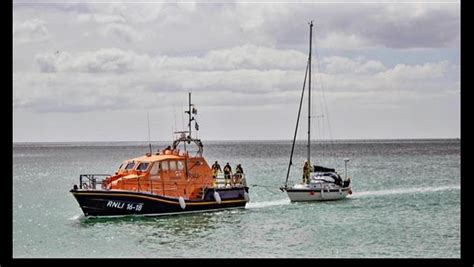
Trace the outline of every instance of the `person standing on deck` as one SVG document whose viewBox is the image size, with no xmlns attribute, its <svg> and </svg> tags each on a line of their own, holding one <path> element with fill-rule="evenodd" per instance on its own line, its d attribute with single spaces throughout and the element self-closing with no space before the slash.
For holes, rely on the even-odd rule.
<svg viewBox="0 0 474 267">
<path fill-rule="evenodd" d="M 221 166 L 218 163 L 218 161 L 214 161 L 216 162 L 212 165 L 211 170 L 212 168 L 213 178 L 216 179 L 217 177 L 217 175 L 219 171 L 222 172 Z"/>
<path fill-rule="evenodd" d="M 243 174 L 243 169 L 241 165 L 242 164 L 238 164 L 236 167 L 236 174 Z"/>
<path fill-rule="evenodd" d="M 242 164 L 238 164 L 236 167 L 236 171 L 233 177 L 234 178 L 233 180 L 233 184 L 235 185 L 241 183 L 243 175 L 243 169 L 241 165 Z"/>
<path fill-rule="evenodd" d="M 229 163 L 228 161 L 224 168 L 225 185 L 226 187 L 228 183 L 229 185 L 230 183 L 230 182 L 232 171 L 231 167 Z"/>
<path fill-rule="evenodd" d="M 311 170 L 311 165 L 306 159 L 304 164 L 303 171 L 303 183 L 309 183 L 309 178 Z"/>
</svg>

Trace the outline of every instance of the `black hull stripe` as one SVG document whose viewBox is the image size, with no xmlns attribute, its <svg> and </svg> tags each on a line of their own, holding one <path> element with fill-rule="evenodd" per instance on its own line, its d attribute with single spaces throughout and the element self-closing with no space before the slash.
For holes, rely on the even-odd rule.
<svg viewBox="0 0 474 267">
<path fill-rule="evenodd" d="M 162 202 L 170 204 L 180 205 L 179 200 L 177 201 L 170 201 L 158 198 L 156 198 L 145 196 L 129 194 L 111 194 L 91 193 L 74 193 L 72 194 L 79 195 L 86 195 L 90 196 L 91 195 L 108 197 L 106 196 L 117 196 L 143 198 L 155 201 Z M 218 203 L 215 201 L 211 202 L 205 201 L 207 202 L 197 202 L 193 200 L 189 200 L 185 201 L 186 205 L 205 205 L 214 204 Z M 246 202 L 245 200 L 222 200 L 221 203 L 231 203 Z"/>
<path fill-rule="evenodd" d="M 219 208 L 211 209 L 207 209 L 192 211 L 169 212 L 165 213 L 160 213 L 140 214 L 136 214 L 114 215 L 103 215 L 95 216 L 91 215 L 85 217 L 89 218 L 118 218 L 130 216 L 137 217 L 145 217 L 164 216 L 171 215 L 188 214 L 195 213 L 208 212 L 221 211 L 231 209 L 245 209 L 245 206 L 236 206 L 238 207 Z"/>
<path fill-rule="evenodd" d="M 174 199 L 167 200 L 159 196 L 148 196 L 141 193 L 128 192 L 126 193 L 115 192 L 111 193 L 107 192 L 108 193 L 102 192 L 79 192 L 70 192 L 74 195 L 89 196 L 101 196 L 105 197 L 114 196 L 124 197 L 141 198 L 147 199 L 155 201 L 162 202 L 170 204 L 180 205 L 178 199 L 174 200 Z M 185 200 L 186 205 L 204 205 L 215 204 L 218 202 L 214 201 L 208 202 L 210 201 L 189 200 Z M 246 202 L 246 199 L 240 199 L 236 200 L 222 200 L 221 203 L 233 203 Z"/>
</svg>

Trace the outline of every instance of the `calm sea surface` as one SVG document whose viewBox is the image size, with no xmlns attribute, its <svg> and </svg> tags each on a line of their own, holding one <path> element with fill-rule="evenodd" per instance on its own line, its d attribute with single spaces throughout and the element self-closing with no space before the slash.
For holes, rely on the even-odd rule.
<svg viewBox="0 0 474 267">
<path fill-rule="evenodd" d="M 13 147 L 13 258 L 44 257 L 63 258 L 67 257 L 112 258 L 144 257 L 148 258 L 177 257 L 236 258 L 241 257 L 382 258 L 460 258 L 460 140 L 369 140 L 364 141 L 340 141 L 329 143 L 314 143 L 312 148 L 314 163 L 335 168 L 344 175 L 344 158 L 349 158 L 348 175 L 353 179 L 353 194 L 345 200 L 313 203 L 290 203 L 286 195 L 278 190 L 285 180 L 291 146 L 291 141 L 256 141 L 204 142 L 204 155 L 209 163 L 219 160 L 222 166 L 229 161 L 234 168 L 237 163 L 242 163 L 250 188 L 250 201 L 245 209 L 147 218 L 131 217 L 108 219 L 85 219 L 77 203 L 69 191 L 82 173 L 113 173 L 123 160 L 147 153 L 147 145 L 142 143 L 16 143 Z M 290 181 L 297 182 L 301 181 L 302 167 L 306 151 L 302 143 L 297 145 Z M 162 148 L 168 144 L 155 142 L 154 147 Z"/>
</svg>

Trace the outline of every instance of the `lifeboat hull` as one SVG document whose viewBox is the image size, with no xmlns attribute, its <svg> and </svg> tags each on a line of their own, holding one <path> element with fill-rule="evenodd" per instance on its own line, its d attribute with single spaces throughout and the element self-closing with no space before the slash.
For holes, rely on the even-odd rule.
<svg viewBox="0 0 474 267">
<path fill-rule="evenodd" d="M 209 189 L 205 192 L 203 199 L 182 199 L 141 192 L 131 191 L 74 189 L 70 190 L 78 202 L 83 212 L 86 217 L 115 217 L 133 215 L 152 216 L 199 212 L 237 208 L 244 208 L 248 200 L 248 187 L 241 187 L 239 188 L 231 188 Z M 219 197 L 217 202 L 215 192 L 217 192 Z"/>
</svg>

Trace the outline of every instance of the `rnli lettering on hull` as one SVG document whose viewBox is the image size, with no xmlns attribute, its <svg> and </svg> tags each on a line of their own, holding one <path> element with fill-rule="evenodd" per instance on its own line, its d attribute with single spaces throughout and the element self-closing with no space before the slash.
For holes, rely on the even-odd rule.
<svg viewBox="0 0 474 267">
<path fill-rule="evenodd" d="M 143 203 L 126 203 L 118 201 L 115 201 L 109 200 L 106 205 L 107 207 L 120 209 L 133 210 L 137 211 L 141 211 L 142 207 L 143 207 Z"/>
</svg>

